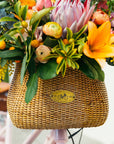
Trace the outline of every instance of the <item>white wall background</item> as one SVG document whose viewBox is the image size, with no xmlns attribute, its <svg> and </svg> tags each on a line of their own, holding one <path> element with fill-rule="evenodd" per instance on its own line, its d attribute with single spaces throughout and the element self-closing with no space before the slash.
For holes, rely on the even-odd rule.
<svg viewBox="0 0 114 144">
<path fill-rule="evenodd" d="M 85 129 L 85 135 L 89 136 L 90 137 L 100 141 L 104 144 L 114 144 L 114 67 L 107 65 L 104 67 L 105 77 L 105 84 L 107 89 L 109 102 L 109 113 L 108 118 L 106 122 L 103 126 L 96 128 Z"/>
</svg>

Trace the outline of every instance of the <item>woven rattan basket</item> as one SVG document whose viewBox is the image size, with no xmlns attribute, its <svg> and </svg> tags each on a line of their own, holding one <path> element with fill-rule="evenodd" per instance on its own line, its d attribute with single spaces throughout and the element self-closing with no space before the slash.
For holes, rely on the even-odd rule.
<svg viewBox="0 0 114 144">
<path fill-rule="evenodd" d="M 68 69 L 65 77 L 64 78 L 60 75 L 57 77 L 50 80 L 43 80 L 39 79 L 38 84 L 38 88 L 36 96 L 35 96 L 29 104 L 26 104 L 25 101 L 26 83 L 28 78 L 28 74 L 25 75 L 24 81 L 22 87 L 20 84 L 20 71 L 21 65 L 17 65 L 11 86 L 8 96 L 8 100 L 7 105 L 10 116 L 13 123 L 16 127 L 26 129 L 56 129 L 71 128 L 90 127 L 94 127 L 102 125 L 105 121 L 107 117 L 108 111 L 108 107 L 107 94 L 104 83 L 99 81 L 93 80 L 92 80 L 87 77 L 81 72 L 77 70 L 74 70 Z M 68 103 L 60 103 L 52 100 L 50 96 L 53 92 L 59 90 L 66 90 L 71 92 L 75 94 L 75 97 L 73 101 Z"/>
<path fill-rule="evenodd" d="M 5 111 L 6 113 L 7 109 L 7 95 L 6 97 L 5 93 L 0 93 L 0 111 Z"/>
</svg>

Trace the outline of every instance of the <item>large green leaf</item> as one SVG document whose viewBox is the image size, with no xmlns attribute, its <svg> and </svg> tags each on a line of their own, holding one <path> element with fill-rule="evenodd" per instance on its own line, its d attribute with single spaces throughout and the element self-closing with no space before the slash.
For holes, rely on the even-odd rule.
<svg viewBox="0 0 114 144">
<path fill-rule="evenodd" d="M 23 82 L 23 80 L 26 72 L 27 66 L 26 59 L 26 55 L 25 55 L 22 62 L 21 73 L 21 80 L 20 78 L 21 85 Z"/>
<path fill-rule="evenodd" d="M 9 21 L 17 22 L 17 20 L 13 18 L 9 17 L 2 17 L 0 20 L 0 22 L 3 22 L 6 21 L 4 22 Z"/>
<path fill-rule="evenodd" d="M 21 2 L 19 1 L 15 4 L 14 9 L 16 14 L 20 17 L 21 13 L 20 14 L 21 6 Z"/>
<path fill-rule="evenodd" d="M 36 64 L 34 60 L 34 56 L 33 56 L 30 61 L 27 68 L 30 76 L 35 73 L 36 68 Z"/>
<path fill-rule="evenodd" d="M 52 10 L 55 8 L 53 7 L 49 7 L 51 8 L 47 8 L 43 9 L 35 14 L 31 19 L 30 22 L 30 27 L 32 25 L 37 21 L 47 14 Z"/>
<path fill-rule="evenodd" d="M 40 18 L 39 20 L 35 22 L 32 26 L 32 34 L 33 36 L 35 32 L 37 27 L 38 27 L 39 24 L 41 20 Z"/>
<path fill-rule="evenodd" d="M 39 73 L 39 77 L 42 79 L 46 80 L 51 79 L 57 76 L 56 72 L 57 64 L 55 60 L 52 59 L 50 60 L 45 64 L 41 63 L 38 65 Z"/>
<path fill-rule="evenodd" d="M 44 42 L 44 46 L 45 45 L 52 48 L 56 46 L 58 44 L 58 40 L 47 36 Z"/>
<path fill-rule="evenodd" d="M 28 9 L 28 7 L 29 6 L 25 5 L 22 11 L 22 12 L 21 16 L 23 20 L 26 20 L 27 13 Z"/>
<path fill-rule="evenodd" d="M 78 63 L 80 67 L 79 68 L 80 70 L 90 78 L 95 79 L 102 81 L 104 81 L 104 73 L 98 63 L 93 59 L 91 59 L 85 56 L 82 57 L 82 58 L 78 60 Z"/>
<path fill-rule="evenodd" d="M 33 74 L 31 74 L 33 75 L 28 78 L 30 78 L 27 85 L 27 90 L 25 96 L 25 102 L 28 104 L 32 99 L 35 95 L 37 91 L 38 85 L 38 81 L 39 71 L 37 68 L 37 72 Z"/>
<path fill-rule="evenodd" d="M 14 49 L 16 50 L 10 50 L 0 51 L 0 57 L 3 58 L 8 58 L 19 57 L 23 57 L 24 55 L 23 51 L 19 49 Z"/>
</svg>

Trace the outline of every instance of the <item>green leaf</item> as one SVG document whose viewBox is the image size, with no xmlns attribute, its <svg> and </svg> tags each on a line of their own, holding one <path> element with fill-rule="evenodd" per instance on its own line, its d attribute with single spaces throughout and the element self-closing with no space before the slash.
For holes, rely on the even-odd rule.
<svg viewBox="0 0 114 144">
<path fill-rule="evenodd" d="M 35 22 L 32 26 L 32 35 L 34 35 L 35 31 L 39 24 L 41 20 L 40 18 L 39 20 Z"/>
<path fill-rule="evenodd" d="M 11 29 L 7 32 L 4 34 L 7 34 L 11 36 L 14 36 L 17 32 L 17 28 L 13 28 Z M 3 34 L 0 38 L 0 41 L 5 40 L 5 38 Z"/>
<path fill-rule="evenodd" d="M 31 37 L 27 37 L 27 42 L 26 40 L 27 46 L 27 62 L 29 62 L 31 58 L 31 39 L 32 41 Z"/>
<path fill-rule="evenodd" d="M 69 57 L 74 56 L 72 55 L 76 55 L 77 49 L 72 49 L 70 53 L 69 51 Z"/>
<path fill-rule="evenodd" d="M 18 36 L 18 38 L 16 40 L 16 46 L 20 48 L 21 49 L 23 49 L 23 47 L 20 36 Z M 14 45 L 14 47 L 15 47 L 15 46 Z"/>
<path fill-rule="evenodd" d="M 10 83 L 9 82 L 9 73 L 8 68 L 7 66 L 7 70 L 5 74 L 4 82 Z"/>
<path fill-rule="evenodd" d="M 26 20 L 27 13 L 28 9 L 28 7 L 29 6 L 25 5 L 22 12 L 21 16 L 23 20 Z"/>
<path fill-rule="evenodd" d="M 4 34 L 4 37 L 8 40 L 15 41 L 15 39 L 13 39 L 10 35 L 6 34 Z"/>
<path fill-rule="evenodd" d="M 74 60 L 72 60 L 72 62 L 74 65 L 74 69 L 77 68 L 75 69 L 79 69 L 79 64 Z"/>
<path fill-rule="evenodd" d="M 82 54 L 74 54 L 76 55 L 72 55 L 70 58 L 74 59 L 78 59 L 81 58 Z"/>
<path fill-rule="evenodd" d="M 44 46 L 45 45 L 52 48 L 56 46 L 58 44 L 58 40 L 47 36 L 44 42 Z"/>
<path fill-rule="evenodd" d="M 25 55 L 22 62 L 21 73 L 21 80 L 20 78 L 21 85 L 23 82 L 23 80 L 26 72 L 27 66 L 26 59 L 26 55 Z"/>
<path fill-rule="evenodd" d="M 7 63 L 7 59 L 3 59 L 2 57 L 1 62 L 0 64 L 2 68 L 3 67 L 5 67 L 3 66 Z"/>
<path fill-rule="evenodd" d="M 7 1 L 1 1 L 0 4 L 0 9 L 5 8 L 7 5 L 8 4 Z"/>
<path fill-rule="evenodd" d="M 38 65 L 39 73 L 39 77 L 42 79 L 46 80 L 51 79 L 57 76 L 56 69 L 58 64 L 57 64 L 55 60 L 52 59 L 50 60 L 45 64 L 41 63 Z"/>
<path fill-rule="evenodd" d="M 10 58 L 19 57 L 23 57 L 24 53 L 23 51 L 19 49 L 14 49 L 16 50 L 10 50 L 0 51 L 0 57 L 3 58 Z"/>
<path fill-rule="evenodd" d="M 18 23 L 14 23 L 13 26 L 17 28 L 19 28 L 21 26 L 21 22 L 16 22 Z"/>
<path fill-rule="evenodd" d="M 17 20 L 13 18 L 9 17 L 2 17 L 0 20 L 0 22 L 4 22 L 8 21 L 17 22 Z"/>
<path fill-rule="evenodd" d="M 21 2 L 19 1 L 15 4 L 14 9 L 16 14 L 20 17 L 21 4 Z"/>
<path fill-rule="evenodd" d="M 0 41 L 5 40 L 5 38 L 3 34 L 1 37 L 0 35 Z"/>
<path fill-rule="evenodd" d="M 79 68 L 80 70 L 90 78 L 92 79 L 96 79 L 99 80 L 104 81 L 104 73 L 98 63 L 93 59 L 91 59 L 85 56 L 82 57 L 82 58 L 77 61 L 80 67 Z"/>
<path fill-rule="evenodd" d="M 36 64 L 34 60 L 34 56 L 33 56 L 30 61 L 27 68 L 29 73 L 29 75 L 30 75 L 34 74 L 36 69 L 34 68 L 36 68 Z"/>
<path fill-rule="evenodd" d="M 37 91 L 38 85 L 38 81 L 39 71 L 37 68 L 37 72 L 33 74 L 30 78 L 27 86 L 27 90 L 25 96 L 25 102 L 28 104 L 32 99 L 35 95 Z"/>
<path fill-rule="evenodd" d="M 59 74 L 63 67 L 65 63 L 65 59 L 62 59 L 60 63 L 58 64 L 57 68 L 56 72 L 57 70 L 57 74 Z"/>
<path fill-rule="evenodd" d="M 66 51 L 65 46 L 65 45 L 61 39 L 57 42 L 59 42 L 59 45 L 61 49 L 62 50 Z"/>
<path fill-rule="evenodd" d="M 67 32 L 67 36 L 66 36 L 69 41 L 73 36 L 73 33 L 71 29 L 67 28 L 66 27 Z"/>
<path fill-rule="evenodd" d="M 46 57 L 46 59 L 57 58 L 59 56 L 56 54 L 50 54 L 50 55 Z"/>
<path fill-rule="evenodd" d="M 92 65 L 93 65 L 97 72 L 98 76 L 98 80 L 103 81 L 104 81 L 104 73 L 101 68 L 99 64 L 98 64 L 96 60 L 88 58 L 89 63 Z"/>
<path fill-rule="evenodd" d="M 75 33 L 74 33 L 73 37 L 75 40 L 75 41 L 79 39 L 82 34 L 87 30 L 87 25 L 86 25 L 82 27 L 79 32 Z"/>
<path fill-rule="evenodd" d="M 37 21 L 47 14 L 52 10 L 55 8 L 53 7 L 49 7 L 51 8 L 47 8 L 43 9 L 35 14 L 31 19 L 30 22 L 30 27 L 32 25 Z"/>
<path fill-rule="evenodd" d="M 56 50 L 56 53 L 61 56 L 64 57 L 65 57 L 65 56 L 64 52 L 59 51 L 61 50 Z"/>
<path fill-rule="evenodd" d="M 67 66 L 67 62 L 64 62 L 64 64 L 62 68 L 62 76 L 64 77 L 66 72 Z"/>
<path fill-rule="evenodd" d="M 70 68 L 72 64 L 71 62 L 71 59 L 69 58 L 67 58 L 67 63 Z"/>
</svg>

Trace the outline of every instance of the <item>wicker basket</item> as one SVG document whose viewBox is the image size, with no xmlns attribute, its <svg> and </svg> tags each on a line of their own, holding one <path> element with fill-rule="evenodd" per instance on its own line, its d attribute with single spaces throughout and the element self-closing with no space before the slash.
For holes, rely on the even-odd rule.
<svg viewBox="0 0 114 144">
<path fill-rule="evenodd" d="M 38 82 L 38 88 L 36 96 L 35 96 L 29 104 L 26 104 L 25 101 L 26 83 L 28 78 L 28 74 L 25 75 L 24 81 L 22 87 L 20 84 L 20 71 L 21 65 L 17 65 L 14 76 L 8 96 L 8 100 L 7 105 L 10 116 L 13 123 L 16 127 L 26 129 L 60 129 L 71 128 L 90 127 L 94 127 L 102 125 L 105 121 L 107 117 L 108 111 L 108 105 L 107 94 L 104 83 L 96 80 L 92 80 L 87 77 L 81 72 L 77 70 L 74 70 L 68 69 L 65 77 L 64 78 L 60 75 L 57 77 L 50 80 L 43 80 L 39 79 Z M 57 91 L 58 90 L 66 90 L 71 92 L 75 94 L 75 98 L 72 102 L 64 103 L 56 102 L 51 99 L 51 95 L 52 93 Z"/>
<path fill-rule="evenodd" d="M 6 113 L 7 109 L 7 95 L 6 97 L 5 93 L 0 93 L 0 111 L 5 111 Z"/>
</svg>

